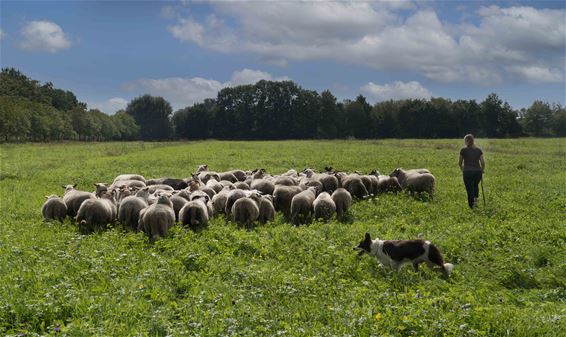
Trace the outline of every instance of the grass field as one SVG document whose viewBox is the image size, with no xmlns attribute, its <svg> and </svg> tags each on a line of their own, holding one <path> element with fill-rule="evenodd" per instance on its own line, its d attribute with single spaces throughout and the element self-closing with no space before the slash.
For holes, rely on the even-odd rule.
<svg viewBox="0 0 566 337">
<path fill-rule="evenodd" d="M 487 166 L 484 178 L 487 206 L 469 211 L 457 159 L 462 140 L 312 141 L 258 142 L 80 143 L 1 145 L 0 200 L 0 335 L 140 336 L 566 336 L 566 139 L 481 140 L 477 142 L 484 150 Z M 61 184 L 78 183 L 78 188 L 92 190 L 94 182 L 109 182 L 120 173 L 142 173 L 146 178 L 165 176 L 186 177 L 204 162 L 214 170 L 266 168 L 272 174 L 295 168 L 332 166 L 336 169 L 390 172 L 395 168 L 428 167 L 437 178 L 437 189 L 434 201 L 419 201 L 403 195 L 388 195 L 355 203 L 345 224 L 334 221 L 293 228 L 278 216 L 276 221 L 247 232 L 221 218 L 213 218 L 207 230 L 197 234 L 176 226 L 169 237 L 152 244 L 141 234 L 127 232 L 119 227 L 88 236 L 79 235 L 75 225 L 71 222 L 43 224 L 40 210 L 45 195 L 62 192 Z M 399 273 L 390 273 L 369 257 L 358 258 L 352 249 L 367 231 L 382 239 L 425 238 L 435 243 L 456 268 L 448 281 L 424 267 L 417 274 L 407 267 Z"/>
</svg>

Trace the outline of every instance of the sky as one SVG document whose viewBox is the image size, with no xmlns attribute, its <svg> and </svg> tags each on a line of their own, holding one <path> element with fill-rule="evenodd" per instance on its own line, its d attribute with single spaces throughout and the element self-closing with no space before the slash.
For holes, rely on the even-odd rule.
<svg viewBox="0 0 566 337">
<path fill-rule="evenodd" d="M 372 103 L 392 99 L 442 97 L 450 99 L 474 99 L 480 102 L 493 92 L 516 109 L 527 108 L 536 100 L 565 105 L 566 98 L 566 1 L 374 1 L 370 2 L 282 1 L 0 1 L 0 59 L 2 67 L 14 67 L 33 79 L 52 82 L 55 87 L 73 91 L 81 102 L 110 114 L 125 107 L 130 100 L 146 93 L 166 98 L 176 110 L 215 96 L 224 87 L 254 83 L 260 80 L 291 80 L 306 89 L 321 91 L 328 89 L 340 100 L 363 95 Z"/>
</svg>

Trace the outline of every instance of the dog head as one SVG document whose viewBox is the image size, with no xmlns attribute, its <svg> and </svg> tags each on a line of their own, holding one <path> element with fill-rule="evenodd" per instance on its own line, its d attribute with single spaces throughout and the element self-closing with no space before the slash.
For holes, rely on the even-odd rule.
<svg viewBox="0 0 566 337">
<path fill-rule="evenodd" d="M 369 233 L 366 233 L 364 239 L 357 245 L 359 246 L 354 247 L 354 250 L 359 250 L 358 256 L 360 256 L 364 254 L 365 253 L 369 254 L 371 251 L 371 246 L 372 242 L 373 242 Z"/>
</svg>

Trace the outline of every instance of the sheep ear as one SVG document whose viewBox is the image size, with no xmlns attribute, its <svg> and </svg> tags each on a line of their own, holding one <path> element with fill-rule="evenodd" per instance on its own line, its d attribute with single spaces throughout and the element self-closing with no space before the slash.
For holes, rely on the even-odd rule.
<svg viewBox="0 0 566 337">
<path fill-rule="evenodd" d="M 366 241 L 370 240 L 371 242 L 371 237 L 369 233 L 366 232 L 365 235 L 365 239 Z"/>
<path fill-rule="evenodd" d="M 73 184 L 72 187 L 75 188 L 76 188 L 77 184 Z"/>
<path fill-rule="evenodd" d="M 65 189 L 68 187 L 65 185 L 61 185 L 62 188 Z"/>
<path fill-rule="evenodd" d="M 46 195 L 45 198 L 48 199 L 49 199 L 49 196 Z"/>
</svg>

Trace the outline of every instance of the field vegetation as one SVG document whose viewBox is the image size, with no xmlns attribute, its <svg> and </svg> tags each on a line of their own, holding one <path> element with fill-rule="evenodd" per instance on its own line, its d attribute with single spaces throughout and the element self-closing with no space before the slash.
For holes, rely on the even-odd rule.
<svg viewBox="0 0 566 337">
<path fill-rule="evenodd" d="M 541 139 L 477 140 L 485 154 L 487 165 L 484 181 L 486 204 L 469 210 L 457 162 L 461 140 L 314 141 L 244 142 L 205 141 L 201 142 L 8 144 L 0 146 L 0 335 L 23 336 L 47 335 L 68 336 L 521 336 L 566 336 L 566 140 L 562 139 Z M 395 168 L 429 168 L 438 180 L 435 200 L 422 200 L 403 195 L 386 195 L 355 203 L 346 221 L 315 222 L 301 227 L 290 226 L 279 214 L 275 222 L 247 231 L 217 216 L 202 233 L 175 226 L 168 237 L 151 244 L 143 234 L 126 231 L 118 225 L 101 233 L 80 236 L 74 221 L 43 223 L 40 210 L 46 195 L 63 192 L 62 184 L 77 183 L 80 189 L 93 190 L 95 182 L 110 182 L 120 173 L 139 173 L 147 177 L 187 177 L 202 163 L 215 170 L 264 168 L 272 174 L 308 167 L 321 170 L 326 164 L 345 171 L 378 169 L 387 174 Z M 376 261 L 366 256 L 360 258 L 352 249 L 367 232 L 382 239 L 426 238 L 436 244 L 455 268 L 449 280 L 424 267 L 417 273 L 407 267 L 396 273 L 382 269 Z"/>
</svg>

